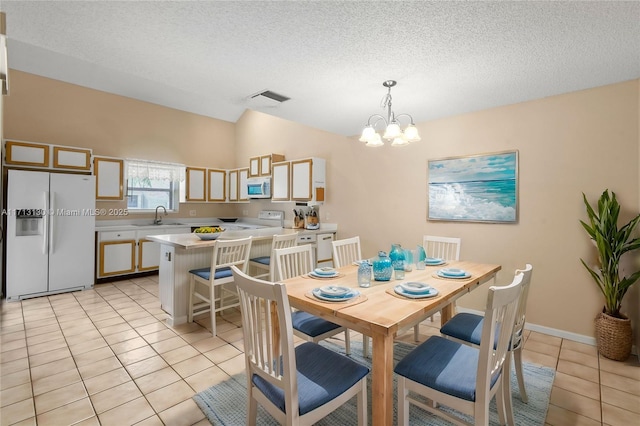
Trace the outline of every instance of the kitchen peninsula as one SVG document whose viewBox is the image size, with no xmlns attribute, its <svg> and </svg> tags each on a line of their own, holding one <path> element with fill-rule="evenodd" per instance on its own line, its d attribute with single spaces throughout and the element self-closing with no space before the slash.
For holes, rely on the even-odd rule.
<svg viewBox="0 0 640 426">
<path fill-rule="evenodd" d="M 200 240 L 196 235 L 192 234 L 173 234 L 151 235 L 146 238 L 160 244 L 159 288 L 161 307 L 169 316 L 167 323 L 172 326 L 187 322 L 187 309 L 189 293 L 189 270 L 209 266 L 211 262 L 211 250 L 217 240 Z M 270 255 L 272 239 L 273 235 L 297 233 L 308 235 L 327 234 L 334 234 L 338 227 L 334 224 L 323 224 L 319 230 L 307 230 L 278 227 L 268 227 L 257 229 L 226 231 L 219 239 L 231 239 L 253 237 L 250 257 L 266 256 Z"/>
</svg>

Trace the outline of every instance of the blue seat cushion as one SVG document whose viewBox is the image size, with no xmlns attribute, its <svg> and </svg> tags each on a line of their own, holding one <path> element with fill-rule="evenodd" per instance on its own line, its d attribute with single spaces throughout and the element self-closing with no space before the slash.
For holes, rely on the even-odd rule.
<svg viewBox="0 0 640 426">
<path fill-rule="evenodd" d="M 188 272 L 206 280 L 210 280 L 210 267 L 206 268 L 193 269 Z M 232 270 L 228 267 L 216 269 L 214 279 L 220 279 L 230 277 L 232 277 Z"/>
<path fill-rule="evenodd" d="M 443 334 L 449 336 L 478 345 L 480 345 L 483 325 L 483 317 L 477 314 L 465 313 L 458 313 L 439 330 Z"/>
<path fill-rule="evenodd" d="M 299 409 L 299 414 L 303 415 L 321 406 L 337 397 L 349 389 L 361 379 L 368 374 L 369 369 L 345 356 L 332 351 L 315 343 L 307 342 L 295 347 L 295 354 L 297 370 Z M 253 375 L 252 382 L 267 398 L 283 412 L 285 412 L 285 398 L 284 391 L 266 381 L 259 376 Z"/>
<path fill-rule="evenodd" d="M 251 258 L 250 261 L 264 265 L 269 266 L 270 264 L 270 256 L 260 256 L 262 257 Z"/>
<path fill-rule="evenodd" d="M 420 345 L 399 362 L 394 371 L 398 374 L 408 379 L 444 393 L 469 401 L 475 401 L 476 395 L 476 381 L 478 365 L 479 349 L 437 336 L 433 336 Z M 496 375 L 491 381 L 491 388 L 495 384 L 500 375 Z"/>
<path fill-rule="evenodd" d="M 326 320 L 303 311 L 292 312 L 292 328 L 312 337 L 316 337 L 335 329 L 339 328 L 341 326 Z"/>
</svg>

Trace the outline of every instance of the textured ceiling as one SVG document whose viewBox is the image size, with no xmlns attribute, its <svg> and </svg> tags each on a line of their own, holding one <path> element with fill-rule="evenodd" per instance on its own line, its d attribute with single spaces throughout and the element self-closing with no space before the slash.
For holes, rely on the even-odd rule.
<svg viewBox="0 0 640 426">
<path fill-rule="evenodd" d="M 124 1 L 0 1 L 0 10 L 6 12 L 10 68 L 233 122 L 249 108 L 343 135 L 357 135 L 370 114 L 383 112 L 379 104 L 386 91 L 381 82 L 390 78 L 399 82 L 392 91 L 394 112 L 411 114 L 417 122 L 604 85 L 640 77 L 640 2 L 502 2 L 242 1 Z M 268 89 L 292 99 L 279 105 L 267 99 L 249 99 L 250 95 Z"/>
</svg>

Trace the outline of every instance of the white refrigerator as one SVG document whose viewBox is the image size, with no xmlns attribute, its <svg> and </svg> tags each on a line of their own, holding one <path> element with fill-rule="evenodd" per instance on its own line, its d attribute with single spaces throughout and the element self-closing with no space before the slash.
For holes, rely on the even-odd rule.
<svg viewBox="0 0 640 426">
<path fill-rule="evenodd" d="M 9 301 L 87 288 L 92 288 L 94 281 L 95 237 L 95 176 L 31 171 L 8 170 L 7 186 L 6 275 L 6 296 Z"/>
</svg>

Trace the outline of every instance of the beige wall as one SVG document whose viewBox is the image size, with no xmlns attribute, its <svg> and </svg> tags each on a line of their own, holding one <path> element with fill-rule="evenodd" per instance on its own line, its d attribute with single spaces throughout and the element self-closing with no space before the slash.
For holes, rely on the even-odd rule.
<svg viewBox="0 0 640 426">
<path fill-rule="evenodd" d="M 593 318 L 603 304 L 599 291 L 579 261 L 580 257 L 590 259 L 595 255 L 578 220 L 586 218 L 581 195 L 584 191 L 590 200 L 595 200 L 606 187 L 616 192 L 625 209 L 623 216 L 627 220 L 634 214 L 639 203 L 639 80 L 418 124 L 423 141 L 404 148 L 367 148 L 353 138 L 345 138 L 248 110 L 237 124 L 236 133 L 240 156 L 261 153 L 268 147 L 274 152 L 282 152 L 290 159 L 300 156 L 318 156 L 327 158 L 328 176 L 327 202 L 321 209 L 321 219 L 339 223 L 339 238 L 361 235 L 364 256 L 372 256 L 379 250 L 388 250 L 393 241 L 413 248 L 425 233 L 463 238 L 461 258 L 501 264 L 503 269 L 498 278 L 499 284 L 509 281 L 514 270 L 528 262 L 535 266 L 533 286 L 529 298 L 528 318 L 532 323 L 593 337 Z M 426 221 L 427 159 L 519 149 L 519 223 L 514 225 L 467 223 L 431 222 Z M 460 302 L 463 306 L 480 309 L 486 296 L 486 288 L 471 294 Z M 290 206 L 286 203 L 285 212 L 291 217 Z M 637 311 L 637 305 L 627 309 Z"/>
<path fill-rule="evenodd" d="M 197 167 L 217 167 L 224 168 L 236 161 L 234 148 L 235 124 L 164 107 L 18 71 L 10 70 L 11 92 L 5 99 L 5 138 L 91 148 L 96 155 L 174 162 Z M 234 206 L 215 204 L 185 203 L 180 213 L 171 216 L 186 216 L 189 210 L 196 210 L 199 217 L 212 217 L 232 214 L 235 210 Z M 99 207 L 125 207 L 124 203 L 100 202 Z M 130 217 L 99 217 L 96 219 L 129 219 Z M 152 217 L 148 215 L 135 215 L 136 218 Z"/>
<path fill-rule="evenodd" d="M 578 260 L 595 255 L 578 221 L 585 218 L 581 192 L 594 201 L 604 189 L 614 190 L 625 208 L 624 218 L 628 220 L 640 207 L 640 84 L 638 80 L 418 124 L 423 141 L 404 148 L 368 149 L 354 138 L 343 137 L 249 110 L 234 124 L 190 114 L 23 73 L 12 71 L 12 91 L 5 106 L 5 137 L 93 148 L 95 154 L 179 162 L 195 166 L 232 167 L 247 166 L 249 156 L 280 152 L 290 159 L 318 156 L 327 159 L 327 201 L 321 209 L 321 221 L 339 223 L 339 238 L 361 235 L 364 256 L 372 256 L 379 250 L 388 250 L 393 241 L 413 248 L 425 233 L 462 237 L 462 258 L 501 264 L 503 268 L 497 282 L 509 282 L 514 269 L 529 261 L 535 268 L 528 313 L 529 322 L 593 337 L 593 318 L 602 305 L 601 295 Z M 426 221 L 427 159 L 492 152 L 519 149 L 519 223 L 514 225 L 437 222 Z M 200 215 L 232 215 L 247 209 L 253 218 L 259 209 L 272 208 L 286 211 L 289 221 L 295 204 L 254 201 L 248 204 L 222 206 L 190 204 L 180 215 L 195 207 Z M 461 305 L 477 309 L 483 306 L 487 290 L 481 290 L 460 301 Z M 636 319 L 635 330 L 639 330 L 637 304 L 628 303 L 628 311 Z"/>
</svg>

